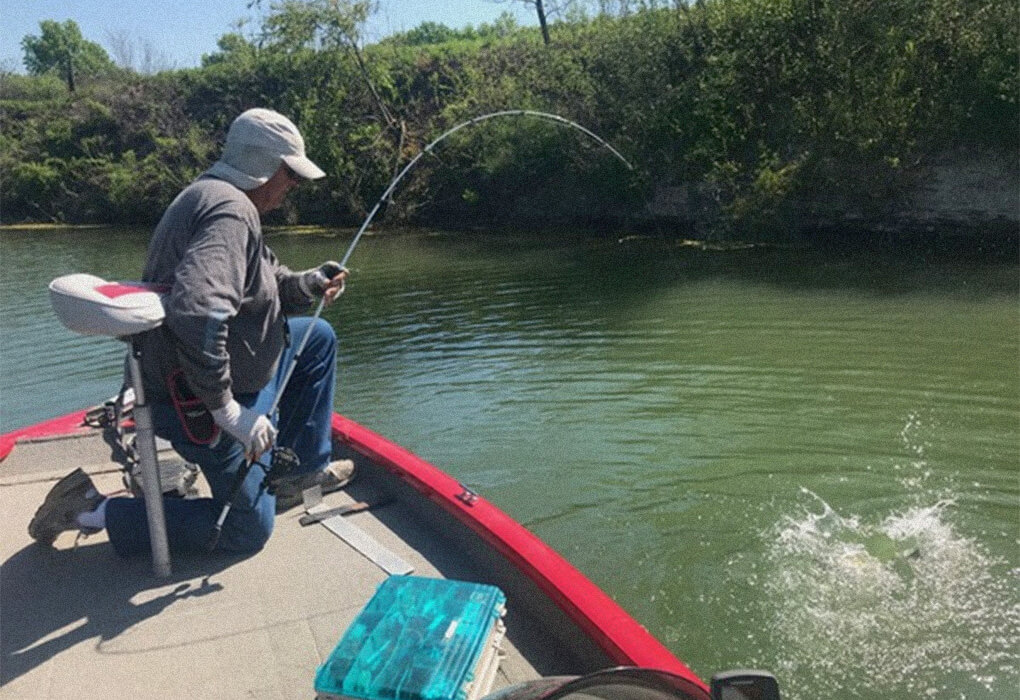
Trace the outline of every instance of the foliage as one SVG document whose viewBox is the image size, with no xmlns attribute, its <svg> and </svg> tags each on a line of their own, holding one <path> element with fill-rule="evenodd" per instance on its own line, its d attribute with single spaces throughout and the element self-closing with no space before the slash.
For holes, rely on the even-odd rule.
<svg viewBox="0 0 1020 700">
<path fill-rule="evenodd" d="M 400 32 L 382 40 L 381 44 L 390 44 L 406 46 L 423 46 L 465 41 L 490 41 L 508 38 L 517 32 L 520 28 L 514 16 L 508 12 L 504 12 L 491 24 L 484 23 L 476 27 L 468 25 L 461 29 L 454 29 L 442 24 L 431 22 L 424 22 L 417 27 L 405 32 Z"/>
<path fill-rule="evenodd" d="M 275 46 L 290 50 L 305 48 L 329 49 L 346 46 L 357 42 L 361 28 L 374 9 L 372 0 L 283 0 L 273 4 L 263 23 L 260 39 L 263 45 Z"/>
<path fill-rule="evenodd" d="M 40 36 L 28 35 L 22 39 L 25 66 L 30 75 L 42 75 L 52 71 L 58 72 L 65 79 L 69 90 L 73 92 L 82 77 L 97 77 L 113 69 L 113 64 L 106 52 L 100 45 L 84 39 L 78 26 L 72 19 L 61 23 L 51 20 L 45 20 L 40 23 Z"/>
<path fill-rule="evenodd" d="M 640 210 L 664 187 L 684 188 L 716 216 L 721 231 L 788 226 L 808 202 L 826 202 L 844 211 L 869 212 L 911 183 L 916 168 L 949 150 L 964 147 L 1016 154 L 1018 145 L 1018 39 L 1020 12 L 1015 4 L 976 0 L 713 0 L 633 12 L 638 3 L 600 3 L 598 15 L 556 23 L 549 47 L 534 27 L 517 27 L 508 14 L 494 25 L 456 30 L 431 23 L 361 48 L 360 25 L 370 8 L 365 3 L 291 0 L 274 5 L 254 37 L 226 34 L 200 68 L 142 76 L 111 73 L 70 95 L 50 76 L 0 76 L 0 168 L 4 220 L 153 220 L 179 188 L 213 160 L 231 118 L 246 108 L 265 105 L 289 115 L 303 130 L 310 154 L 331 176 L 298 190 L 280 219 L 357 224 L 398 170 L 438 134 L 465 119 L 500 109 L 527 108 L 557 113 L 583 124 L 615 145 L 639 168 L 633 174 L 591 142 L 556 125 L 519 119 L 487 122 L 459 133 L 422 161 L 385 208 L 388 216 L 446 225 L 565 221 L 616 222 Z"/>
<path fill-rule="evenodd" d="M 9 98 L 6 88 L 0 97 L 0 168 L 11 175 L 2 182 L 3 220 L 29 220 L 83 222 L 107 221 L 148 222 L 211 158 L 215 149 L 209 137 L 180 113 L 180 98 L 173 87 L 152 78 L 134 82 L 92 86 L 89 96 L 62 94 L 59 99 L 40 101 Z"/>
<path fill-rule="evenodd" d="M 250 63 L 255 61 L 257 48 L 247 41 L 240 33 L 229 33 L 220 37 L 217 42 L 218 52 L 202 56 L 202 66 L 207 67 L 224 63 Z"/>
</svg>

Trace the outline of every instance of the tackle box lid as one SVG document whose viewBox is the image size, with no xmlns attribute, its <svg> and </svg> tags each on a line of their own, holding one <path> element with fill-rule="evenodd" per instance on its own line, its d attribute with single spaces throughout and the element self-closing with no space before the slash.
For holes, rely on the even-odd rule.
<svg viewBox="0 0 1020 700">
<path fill-rule="evenodd" d="M 374 595 L 352 623 L 328 658 L 318 669 L 314 687 L 320 698 L 355 698 L 363 700 L 464 700 L 469 685 L 479 672 L 478 667 L 486 646 L 505 610 L 506 595 L 496 586 L 451 580 L 409 576 L 391 576 L 380 585 Z"/>
</svg>

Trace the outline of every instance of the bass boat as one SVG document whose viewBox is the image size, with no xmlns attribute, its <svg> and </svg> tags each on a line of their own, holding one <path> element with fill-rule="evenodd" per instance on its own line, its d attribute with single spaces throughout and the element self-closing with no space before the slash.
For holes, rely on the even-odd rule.
<svg viewBox="0 0 1020 700">
<path fill-rule="evenodd" d="M 0 435 L 0 485 L 8 525 L 0 548 L 0 696 L 39 698 L 348 698 L 364 700 L 515 700 L 571 698 L 716 700 L 779 699 L 774 679 L 762 672 L 719 673 L 710 687 L 607 594 L 540 539 L 485 498 L 415 454 L 347 417 L 333 415 L 334 457 L 353 462 L 353 477 L 345 487 L 328 495 L 306 490 L 303 504 L 277 516 L 274 533 L 262 551 L 252 556 L 177 555 L 162 562 L 154 544 L 153 558 L 118 558 L 102 532 L 83 540 L 65 532 L 49 547 L 33 542 L 25 528 L 54 482 L 80 466 L 105 494 L 128 488 L 143 498 L 192 497 L 205 489 L 199 471 L 145 431 L 144 401 L 124 392 L 104 404 Z M 119 285 L 109 297 L 122 306 L 134 295 Z M 136 328 L 128 325 L 104 333 L 126 339 Z M 151 440 L 154 465 L 148 465 L 144 440 Z"/>
</svg>

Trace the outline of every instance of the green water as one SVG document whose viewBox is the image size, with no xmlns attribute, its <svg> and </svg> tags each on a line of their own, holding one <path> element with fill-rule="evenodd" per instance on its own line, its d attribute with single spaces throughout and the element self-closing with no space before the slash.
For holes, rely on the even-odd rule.
<svg viewBox="0 0 1020 700">
<path fill-rule="evenodd" d="M 1020 461 L 1020 299 L 1018 266 L 884 254 L 817 254 L 761 248 L 708 250 L 655 239 L 591 240 L 512 239 L 466 234 L 410 233 L 366 237 L 352 260 L 353 278 L 345 298 L 325 314 L 342 338 L 337 409 L 405 445 L 481 492 L 564 554 L 705 678 L 724 667 L 763 667 L 779 675 L 785 698 L 1015 698 L 1020 646 L 1020 526 L 1017 492 Z M 144 231 L 0 233 L 0 428 L 7 430 L 95 403 L 117 389 L 122 349 L 112 341 L 77 337 L 62 329 L 49 311 L 44 286 L 53 276 L 78 270 L 118 279 L 138 276 L 145 250 Z M 352 232 L 328 236 L 273 235 L 270 245 L 295 268 L 342 255 Z"/>
</svg>

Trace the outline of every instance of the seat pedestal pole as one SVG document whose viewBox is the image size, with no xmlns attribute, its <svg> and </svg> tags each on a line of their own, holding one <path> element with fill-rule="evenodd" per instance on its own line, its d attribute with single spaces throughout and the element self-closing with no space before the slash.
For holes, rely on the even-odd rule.
<svg viewBox="0 0 1020 700">
<path fill-rule="evenodd" d="M 133 413 L 136 429 L 136 443 L 149 531 L 153 562 L 153 569 L 156 577 L 165 578 L 171 576 L 171 565 L 157 456 L 151 408 L 146 401 L 141 372 L 139 343 L 132 337 L 128 361 L 135 398 Z"/>
</svg>

